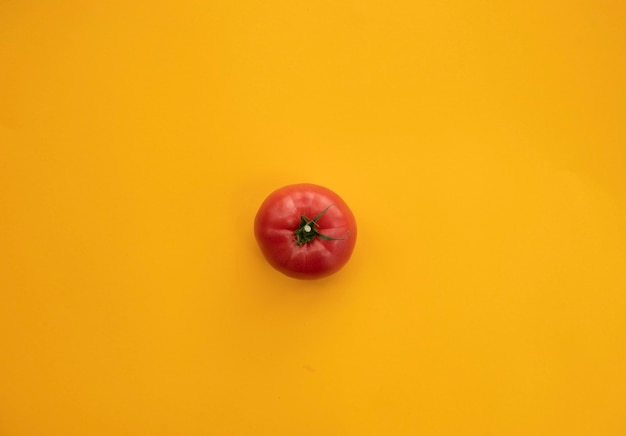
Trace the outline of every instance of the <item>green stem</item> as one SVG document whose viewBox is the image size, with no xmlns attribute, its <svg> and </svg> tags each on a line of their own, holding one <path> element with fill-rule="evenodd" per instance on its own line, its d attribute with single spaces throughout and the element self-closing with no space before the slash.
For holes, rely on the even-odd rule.
<svg viewBox="0 0 626 436">
<path fill-rule="evenodd" d="M 324 240 L 342 240 L 346 239 L 350 236 L 350 232 L 348 230 L 346 237 L 340 238 L 335 238 L 322 234 L 317 231 L 318 224 L 317 222 L 327 211 L 331 207 L 335 204 L 331 204 L 322 211 L 312 220 L 302 214 L 299 228 L 295 231 L 296 239 L 296 244 L 299 246 L 313 241 L 317 237 Z"/>
</svg>

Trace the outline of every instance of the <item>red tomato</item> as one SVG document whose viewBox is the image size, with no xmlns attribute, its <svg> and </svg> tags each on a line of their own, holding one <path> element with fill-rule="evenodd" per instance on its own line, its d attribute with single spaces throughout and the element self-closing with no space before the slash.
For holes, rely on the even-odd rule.
<svg viewBox="0 0 626 436">
<path fill-rule="evenodd" d="M 354 216 L 344 201 L 332 191 L 324 187 L 312 184 L 295 184 L 286 186 L 275 191 L 266 198 L 256 215 L 254 228 L 257 241 L 265 257 L 274 268 L 291 277 L 302 279 L 318 279 L 334 273 L 343 267 L 351 256 L 356 242 L 357 232 Z"/>
</svg>

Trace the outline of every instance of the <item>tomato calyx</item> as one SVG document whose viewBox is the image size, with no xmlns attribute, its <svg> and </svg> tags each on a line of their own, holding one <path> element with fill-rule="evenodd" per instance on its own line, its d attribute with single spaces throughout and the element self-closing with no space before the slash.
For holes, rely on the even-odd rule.
<svg viewBox="0 0 626 436">
<path fill-rule="evenodd" d="M 312 242 L 317 237 L 324 240 L 345 240 L 350 236 L 350 232 L 348 230 L 346 237 L 340 238 L 334 238 L 320 233 L 317 229 L 319 225 L 317 221 L 327 212 L 330 207 L 334 206 L 334 204 L 330 204 L 313 219 L 312 220 L 304 215 L 301 216 L 301 220 L 298 228 L 295 232 L 296 240 L 296 244 L 299 246 Z"/>
</svg>

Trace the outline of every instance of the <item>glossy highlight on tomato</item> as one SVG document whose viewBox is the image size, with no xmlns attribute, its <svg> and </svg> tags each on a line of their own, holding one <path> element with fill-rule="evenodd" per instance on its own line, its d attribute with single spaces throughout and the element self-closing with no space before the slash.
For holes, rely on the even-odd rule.
<svg viewBox="0 0 626 436">
<path fill-rule="evenodd" d="M 302 183 L 285 186 L 271 193 L 261 205 L 255 217 L 254 230 L 256 239 L 261 250 L 266 259 L 274 268 L 290 277 L 301 279 L 316 279 L 328 276 L 340 270 L 350 259 L 356 242 L 357 232 L 355 218 L 346 203 L 335 193 L 329 189 L 315 184 Z"/>
</svg>

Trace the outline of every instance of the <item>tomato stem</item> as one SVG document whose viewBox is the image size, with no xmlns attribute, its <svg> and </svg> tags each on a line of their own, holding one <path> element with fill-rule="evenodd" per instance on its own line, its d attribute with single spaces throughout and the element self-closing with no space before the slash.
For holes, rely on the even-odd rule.
<svg viewBox="0 0 626 436">
<path fill-rule="evenodd" d="M 317 221 L 327 212 L 330 207 L 334 206 L 334 204 L 330 204 L 313 219 L 312 220 L 302 214 L 300 224 L 298 228 L 295 232 L 296 240 L 296 244 L 299 246 L 313 241 L 317 237 L 324 240 L 345 240 L 350 236 L 350 232 L 348 230 L 346 237 L 340 238 L 335 238 L 322 234 L 317 231 L 318 224 Z"/>
</svg>

